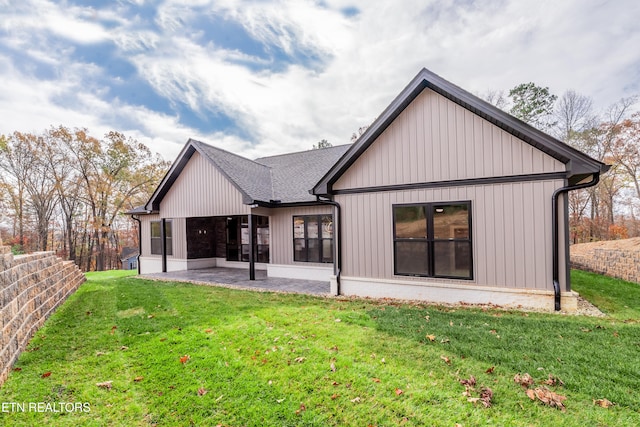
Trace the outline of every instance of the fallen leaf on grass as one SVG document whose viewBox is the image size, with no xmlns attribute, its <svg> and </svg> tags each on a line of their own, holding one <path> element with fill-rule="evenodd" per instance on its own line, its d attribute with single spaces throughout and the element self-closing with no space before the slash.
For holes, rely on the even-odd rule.
<svg viewBox="0 0 640 427">
<path fill-rule="evenodd" d="M 336 371 L 336 367 L 334 363 L 332 362 L 331 361 L 330 367 L 331 371 L 335 372 Z"/>
<path fill-rule="evenodd" d="M 340 395 L 335 393 L 331 396 L 332 401 L 333 400 L 337 399 Z"/>
<path fill-rule="evenodd" d="M 296 412 L 295 411 L 296 415 L 298 415 L 302 412 L 306 411 L 306 407 L 303 402 L 302 404 L 301 402 L 300 407 Z"/>
<path fill-rule="evenodd" d="M 434 335 L 427 335 L 426 338 L 430 340 L 429 341 L 433 342 L 434 341 L 436 340 L 436 336 Z"/>
<path fill-rule="evenodd" d="M 206 328 L 205 333 L 209 333 L 213 332 L 212 329 L 207 329 Z"/>
<path fill-rule="evenodd" d="M 206 394 L 209 391 L 204 388 L 199 388 L 197 392 L 198 396 L 202 396 Z"/>
<path fill-rule="evenodd" d="M 115 331 L 117 328 L 117 326 L 113 325 L 115 326 L 112 326 L 110 333 L 112 335 L 114 335 Z"/>
<path fill-rule="evenodd" d="M 44 373 L 41 376 L 41 378 L 46 378 L 50 376 L 51 376 L 51 372 L 49 371 Z"/>
<path fill-rule="evenodd" d="M 494 370 L 495 370 L 495 366 L 493 366 L 491 367 L 484 372 L 488 374 L 493 374 Z"/>
<path fill-rule="evenodd" d="M 185 355 L 181 357 L 180 358 L 180 363 L 185 364 L 189 359 L 190 361 L 190 357 L 189 355 Z"/>
<path fill-rule="evenodd" d="M 544 384 L 551 386 L 562 385 L 563 387 L 564 383 L 564 382 L 558 378 L 553 376 L 554 375 L 550 374 L 548 375 L 548 379 L 544 381 Z"/>
<path fill-rule="evenodd" d="M 376 383 L 380 383 L 382 381 L 378 378 L 372 378 L 372 381 Z"/>
<path fill-rule="evenodd" d="M 293 360 L 298 363 L 303 363 L 306 359 L 305 357 L 298 357 Z"/>
<path fill-rule="evenodd" d="M 142 381 L 144 377 L 142 376 L 138 376 L 134 378 L 134 382 L 138 382 Z"/>
<path fill-rule="evenodd" d="M 451 361 L 449 357 L 442 355 L 440 357 L 446 364 L 450 365 L 451 363 Z"/>
<path fill-rule="evenodd" d="M 352 404 L 353 403 L 359 403 L 361 402 L 361 398 L 359 397 L 355 397 L 357 398 L 351 399 Z"/>
<path fill-rule="evenodd" d="M 481 389 L 480 400 L 481 402 L 486 408 L 491 407 L 492 402 L 491 402 L 493 395 L 493 391 L 488 387 L 484 387 Z"/>
<path fill-rule="evenodd" d="M 108 390 L 111 390 L 112 386 L 112 381 L 104 381 L 106 382 L 102 382 L 96 383 L 96 386 L 100 388 L 104 388 Z"/>
<path fill-rule="evenodd" d="M 123 351 L 127 350 L 129 348 L 126 346 L 121 346 L 120 350 Z"/>
<path fill-rule="evenodd" d="M 146 317 L 149 319 L 153 318 L 156 316 L 153 314 L 151 314 Z"/>
<path fill-rule="evenodd" d="M 565 407 L 562 401 L 566 400 L 566 396 L 560 395 L 552 391 L 545 387 L 539 387 L 534 389 L 528 389 L 526 392 L 527 396 L 532 400 L 538 399 L 543 403 L 551 407 L 556 407 L 564 411 Z"/>
<path fill-rule="evenodd" d="M 527 373 L 526 373 L 521 376 L 520 374 L 516 374 L 514 377 L 514 382 L 521 385 L 522 387 L 527 388 L 531 385 L 533 385 L 534 381 L 532 377 Z"/>
<path fill-rule="evenodd" d="M 614 405 L 614 403 L 605 398 L 603 399 L 598 399 L 593 401 L 594 405 L 597 405 L 603 408 L 608 408 Z"/>
<path fill-rule="evenodd" d="M 22 368 L 18 367 L 16 368 L 15 369 L 14 367 L 13 372 L 18 372 L 22 371 Z"/>
<path fill-rule="evenodd" d="M 395 389 L 395 394 L 399 396 L 403 394 L 403 390 L 402 390 L 398 388 Z"/>
<path fill-rule="evenodd" d="M 461 385 L 473 387 L 477 384 L 475 377 L 472 375 L 470 375 L 469 379 L 464 379 L 459 381 Z"/>
</svg>

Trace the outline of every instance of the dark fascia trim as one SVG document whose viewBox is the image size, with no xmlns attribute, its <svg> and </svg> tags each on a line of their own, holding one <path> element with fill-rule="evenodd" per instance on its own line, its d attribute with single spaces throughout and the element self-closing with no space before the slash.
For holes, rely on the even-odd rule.
<svg viewBox="0 0 640 427">
<path fill-rule="evenodd" d="M 314 195 L 326 195 L 333 194 L 332 186 L 339 178 L 375 140 L 426 87 L 499 127 L 509 133 L 567 165 L 568 174 L 605 172 L 608 166 L 603 163 L 594 159 L 562 142 L 527 124 L 426 69 L 422 69 L 382 113 L 359 139 L 316 185 L 312 190 Z"/>
<path fill-rule="evenodd" d="M 159 211 L 159 206 L 161 201 L 182 171 L 188 162 L 188 161 L 196 150 L 192 143 L 191 138 L 185 145 L 173 163 L 148 201 L 144 206 L 145 209 L 151 211 Z"/>
<path fill-rule="evenodd" d="M 274 202 L 254 201 L 251 203 L 244 203 L 247 204 L 255 204 L 261 207 L 274 209 L 279 208 L 307 207 L 310 206 L 321 206 L 326 204 L 316 201 L 292 202 L 282 202 L 284 203 L 278 202 L 276 203 Z"/>
<path fill-rule="evenodd" d="M 338 190 L 334 190 L 333 194 L 339 195 L 344 194 L 352 194 L 408 190 L 451 187 L 485 185 L 518 182 L 527 182 L 547 180 L 566 179 L 566 172 L 553 172 L 555 173 L 531 174 L 517 175 L 494 177 L 478 178 L 454 180 L 429 182 L 414 183 L 391 185 L 366 187 Z"/>
</svg>

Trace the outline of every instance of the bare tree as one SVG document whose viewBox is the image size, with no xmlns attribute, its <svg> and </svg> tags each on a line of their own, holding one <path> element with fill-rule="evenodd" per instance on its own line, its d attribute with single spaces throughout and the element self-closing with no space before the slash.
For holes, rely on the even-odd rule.
<svg viewBox="0 0 640 427">
<path fill-rule="evenodd" d="M 575 135 L 595 126 L 596 126 L 596 118 L 593 113 L 592 102 L 591 98 L 577 93 L 573 90 L 568 90 L 558 99 L 554 113 L 556 125 L 553 129 L 554 135 L 560 139 L 566 142 L 570 141 Z"/>
</svg>

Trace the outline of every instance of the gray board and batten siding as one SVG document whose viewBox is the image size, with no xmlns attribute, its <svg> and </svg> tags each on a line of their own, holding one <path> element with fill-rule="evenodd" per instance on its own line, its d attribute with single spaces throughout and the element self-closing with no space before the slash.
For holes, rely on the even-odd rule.
<svg viewBox="0 0 640 427">
<path fill-rule="evenodd" d="M 542 174 L 546 176 L 566 170 L 564 164 L 433 91 L 425 88 L 357 159 L 333 185 L 337 200 L 342 206 L 344 219 L 343 254 L 358 254 L 343 259 L 343 276 L 393 279 L 393 231 L 392 208 L 394 204 L 433 202 L 453 202 L 467 200 L 472 201 L 474 284 L 489 286 L 535 289 L 549 289 L 551 285 L 551 198 L 554 190 L 565 184 L 563 179 L 532 180 L 478 185 L 471 182 L 481 178 Z M 396 191 L 357 191 L 374 187 L 381 189 L 393 185 L 468 180 L 464 185 Z M 402 278 L 432 282 L 440 279 Z M 342 195 L 341 190 L 355 190 Z"/>
</svg>

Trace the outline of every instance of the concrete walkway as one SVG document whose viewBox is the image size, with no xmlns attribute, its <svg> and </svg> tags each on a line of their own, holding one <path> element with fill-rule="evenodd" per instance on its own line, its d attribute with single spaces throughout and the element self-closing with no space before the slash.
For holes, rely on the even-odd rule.
<svg viewBox="0 0 640 427">
<path fill-rule="evenodd" d="M 221 268 L 208 268 L 206 269 L 188 270 L 160 273 L 145 274 L 136 277 L 145 279 L 184 282 L 241 289 L 252 290 L 286 292 L 319 295 L 328 295 L 330 292 L 330 286 L 329 282 L 295 279 L 267 277 L 266 271 L 256 270 L 256 280 L 252 281 L 249 280 L 249 271 L 245 269 Z"/>
</svg>

